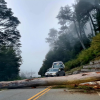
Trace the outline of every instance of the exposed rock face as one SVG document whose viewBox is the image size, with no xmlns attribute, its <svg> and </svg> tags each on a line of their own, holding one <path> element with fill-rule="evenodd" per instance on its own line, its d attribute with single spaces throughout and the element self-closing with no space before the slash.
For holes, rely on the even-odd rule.
<svg viewBox="0 0 100 100">
<path fill-rule="evenodd" d="M 83 66 L 83 69 L 81 69 L 81 72 L 94 72 L 99 71 L 100 73 L 100 60 L 95 60 L 97 61 L 92 61 L 88 64 L 90 65 L 87 65 Z"/>
<path fill-rule="evenodd" d="M 81 72 L 79 71 L 74 71 L 73 74 L 77 74 Z"/>
</svg>

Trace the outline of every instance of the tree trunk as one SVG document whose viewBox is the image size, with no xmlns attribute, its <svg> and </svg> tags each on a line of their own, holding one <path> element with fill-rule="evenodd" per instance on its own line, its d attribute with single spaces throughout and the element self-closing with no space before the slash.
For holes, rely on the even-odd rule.
<svg viewBox="0 0 100 100">
<path fill-rule="evenodd" d="M 85 38 L 87 38 L 89 41 L 89 39 L 86 35 L 86 33 L 84 27 L 82 28 Z"/>
<path fill-rule="evenodd" d="M 89 22 L 91 30 L 92 36 L 95 36 L 95 34 L 92 27 L 91 20 L 89 20 Z"/>
<path fill-rule="evenodd" d="M 68 76 L 56 77 L 41 78 L 33 79 L 28 79 L 24 80 L 12 81 L 4 82 L 0 82 L 0 88 L 15 88 L 26 87 L 30 87 L 35 86 L 33 87 L 38 86 L 44 86 L 59 85 L 64 85 L 77 84 L 87 82 L 96 81 L 100 81 L 100 72 L 91 72 L 89 73 L 84 73 L 73 75 Z"/>
<path fill-rule="evenodd" d="M 77 27 L 75 21 L 74 21 L 76 32 L 80 42 L 84 50 L 86 49 L 86 48 L 78 32 Z"/>
<path fill-rule="evenodd" d="M 96 29 L 94 24 L 90 13 L 89 12 L 89 17 L 93 26 L 95 32 L 96 34 Z"/>
</svg>

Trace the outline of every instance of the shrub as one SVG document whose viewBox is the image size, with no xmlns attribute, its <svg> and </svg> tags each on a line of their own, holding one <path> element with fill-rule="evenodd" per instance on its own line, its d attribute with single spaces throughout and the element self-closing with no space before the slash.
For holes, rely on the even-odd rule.
<svg viewBox="0 0 100 100">
<path fill-rule="evenodd" d="M 65 62 L 65 69 L 66 71 L 76 67 L 76 66 L 80 66 L 80 64 L 79 59 L 75 59 L 70 61 L 69 60 L 66 64 Z"/>
</svg>

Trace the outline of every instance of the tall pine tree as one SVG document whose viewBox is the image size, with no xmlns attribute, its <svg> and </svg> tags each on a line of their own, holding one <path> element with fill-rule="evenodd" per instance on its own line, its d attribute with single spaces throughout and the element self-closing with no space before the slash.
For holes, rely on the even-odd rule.
<svg viewBox="0 0 100 100">
<path fill-rule="evenodd" d="M 21 64 L 21 57 L 20 55 L 21 51 L 19 47 L 21 46 L 20 41 L 20 37 L 21 37 L 20 33 L 17 28 L 17 27 L 20 23 L 20 22 L 17 17 L 13 16 L 13 12 L 12 12 L 11 8 L 7 8 L 7 2 L 6 4 L 5 0 L 0 0 L 0 81 L 7 80 L 15 79 L 17 77 L 19 72 L 19 68 Z"/>
</svg>

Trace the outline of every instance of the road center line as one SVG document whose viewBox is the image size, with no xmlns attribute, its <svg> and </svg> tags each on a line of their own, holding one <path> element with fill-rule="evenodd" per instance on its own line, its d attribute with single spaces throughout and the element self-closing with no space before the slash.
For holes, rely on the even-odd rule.
<svg viewBox="0 0 100 100">
<path fill-rule="evenodd" d="M 50 90 L 52 89 L 49 89 L 47 90 L 38 96 L 34 99 L 32 100 L 36 100 L 40 97 L 46 93 Z"/>
<path fill-rule="evenodd" d="M 41 91 L 35 95 L 28 99 L 29 100 L 30 100 L 36 97 L 42 93 L 46 91 L 51 88 L 51 86 Z"/>
</svg>

